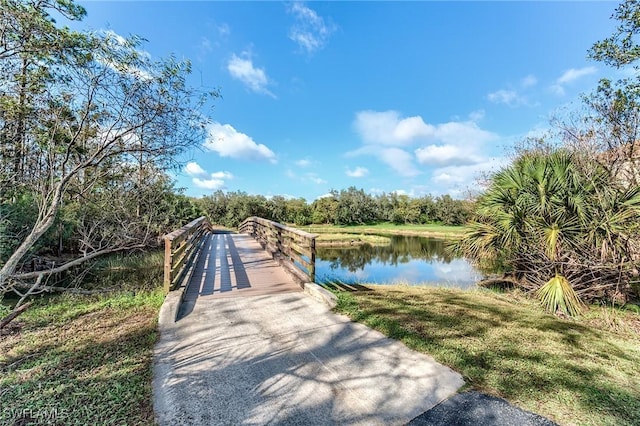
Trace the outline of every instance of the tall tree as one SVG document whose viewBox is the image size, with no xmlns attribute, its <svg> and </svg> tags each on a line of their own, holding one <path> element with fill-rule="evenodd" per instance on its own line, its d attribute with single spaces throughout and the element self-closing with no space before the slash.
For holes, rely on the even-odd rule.
<svg viewBox="0 0 640 426">
<path fill-rule="evenodd" d="M 637 0 L 626 0 L 615 9 L 612 18 L 618 20 L 618 26 L 611 36 L 595 43 L 589 51 L 589 57 L 613 67 L 620 68 L 631 64 L 635 70 L 640 69 L 637 61 L 640 57 L 640 46 L 637 41 L 637 37 L 640 30 L 640 2 Z"/>
<path fill-rule="evenodd" d="M 337 198 L 338 202 L 334 219 L 336 224 L 346 225 L 365 224 L 374 222 L 376 219 L 376 206 L 373 198 L 362 189 L 358 189 L 352 186 L 345 190 L 340 191 Z"/>
<path fill-rule="evenodd" d="M 82 19 L 86 13 L 82 7 L 70 2 L 55 0 L 32 1 L 10 0 L 0 0 L 0 74 L 3 83 L 0 87 L 0 183 L 6 192 L 10 189 L 18 189 L 26 182 L 31 171 L 27 168 L 34 166 L 29 163 L 29 128 L 36 125 L 39 113 L 47 107 L 47 85 L 54 83 L 58 76 L 55 67 L 59 62 L 72 62 L 77 53 L 77 49 L 87 41 L 84 34 L 57 27 L 49 12 L 54 11 L 68 19 L 75 20 Z"/>
<path fill-rule="evenodd" d="M 640 2 L 636 0 L 626 0 L 615 9 L 612 18 L 618 21 L 618 26 L 611 36 L 595 43 L 588 52 L 589 58 L 616 68 L 631 68 L 633 76 L 615 81 L 608 79 L 601 79 L 595 91 L 583 97 L 585 109 L 577 120 L 569 123 L 560 123 L 563 135 L 576 152 L 596 161 L 615 179 L 629 187 L 640 184 L 640 175 L 637 171 L 640 158 L 640 83 L 639 65 L 640 47 L 637 41 L 640 28 Z"/>
<path fill-rule="evenodd" d="M 20 261 L 53 224 L 64 200 L 70 197 L 76 200 L 87 200 L 94 189 L 101 186 L 103 190 L 118 180 L 127 164 L 133 164 L 144 155 L 145 163 L 161 169 L 170 166 L 179 152 L 203 140 L 204 118 L 198 111 L 204 98 L 187 86 L 186 77 L 190 71 L 190 64 L 172 58 L 156 61 L 140 50 L 141 40 L 135 37 L 126 39 L 113 33 L 76 33 L 56 27 L 49 14 L 52 10 L 63 11 L 75 18 L 82 18 L 84 10 L 68 0 L 21 2 L 12 0 L 3 0 L 2 14 L 7 18 L 2 29 L 0 53 L 3 76 L 9 83 L 4 88 L 0 128 L 11 129 L 11 121 L 7 117 L 27 117 L 22 111 L 29 111 L 29 120 L 24 120 L 20 127 L 0 134 L 2 146 L 7 147 L 17 138 L 21 141 L 18 149 L 12 152 L 3 149 L 0 175 L 2 179 L 4 202 L 6 188 L 25 187 L 34 193 L 38 208 L 38 214 L 29 231 L 0 269 L 0 294 L 26 276 L 13 274 Z M 20 63 L 31 58 L 45 78 L 39 79 L 27 96 L 20 95 L 26 87 L 21 80 L 23 73 L 17 72 L 13 62 Z M 83 259 L 141 244 L 138 240 L 120 242 L 91 249 L 84 253 Z M 22 45 L 16 41 L 32 28 L 31 37 Z M 16 169 L 17 155 L 25 166 Z M 139 169 L 141 182 L 145 168 L 141 163 Z"/>
</svg>

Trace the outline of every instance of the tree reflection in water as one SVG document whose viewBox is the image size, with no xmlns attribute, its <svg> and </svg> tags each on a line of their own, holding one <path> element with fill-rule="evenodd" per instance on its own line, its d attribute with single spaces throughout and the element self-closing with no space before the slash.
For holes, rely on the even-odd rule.
<svg viewBox="0 0 640 426">
<path fill-rule="evenodd" d="M 368 244 L 346 247 L 318 247 L 317 252 L 317 261 L 316 270 L 319 283 L 335 280 L 369 282 L 388 282 L 399 281 L 414 284 L 438 281 L 460 287 L 469 287 L 479 279 L 481 275 L 466 260 L 454 257 L 447 249 L 445 241 L 431 238 L 400 236 L 391 236 L 390 244 L 385 246 L 372 246 Z"/>
</svg>

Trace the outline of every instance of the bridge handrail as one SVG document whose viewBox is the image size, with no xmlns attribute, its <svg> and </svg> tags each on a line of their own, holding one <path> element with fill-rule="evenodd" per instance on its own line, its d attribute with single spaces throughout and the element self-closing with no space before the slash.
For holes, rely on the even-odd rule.
<svg viewBox="0 0 640 426">
<path fill-rule="evenodd" d="M 308 278 L 311 282 L 315 282 L 315 269 L 316 251 L 315 240 L 317 235 L 303 231 L 266 219 L 254 216 L 246 219 L 240 225 L 238 229 L 240 233 L 246 233 L 251 235 L 273 254 L 277 254 L 281 259 L 286 261 L 293 265 Z"/>
<path fill-rule="evenodd" d="M 165 247 L 164 266 L 164 279 L 163 284 L 165 294 L 177 288 L 187 270 L 190 263 L 197 251 L 197 248 L 202 236 L 211 226 L 206 217 L 202 216 L 185 225 L 179 229 L 173 231 L 163 237 Z"/>
</svg>

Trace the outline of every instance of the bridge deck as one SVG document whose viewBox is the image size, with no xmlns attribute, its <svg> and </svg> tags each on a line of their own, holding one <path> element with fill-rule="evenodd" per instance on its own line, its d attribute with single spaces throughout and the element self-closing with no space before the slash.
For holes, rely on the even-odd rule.
<svg viewBox="0 0 640 426">
<path fill-rule="evenodd" d="M 194 426 L 225 425 L 403 425 L 454 393 L 463 383 L 461 376 L 424 355 L 409 350 L 405 346 L 345 317 L 333 314 L 327 306 L 304 294 L 281 267 L 248 235 L 215 234 L 208 237 L 197 262 L 176 322 L 170 310 L 161 311 L 159 322 L 160 338 L 154 352 L 154 406 L 159 426 L 189 425 Z"/>
<path fill-rule="evenodd" d="M 179 318 L 191 312 L 199 299 L 205 299 L 241 296 L 249 296 L 298 292 L 302 291 L 301 287 L 274 261 L 252 237 L 242 234 L 216 233 L 207 236 L 185 292 L 183 305 L 179 314 Z"/>
</svg>

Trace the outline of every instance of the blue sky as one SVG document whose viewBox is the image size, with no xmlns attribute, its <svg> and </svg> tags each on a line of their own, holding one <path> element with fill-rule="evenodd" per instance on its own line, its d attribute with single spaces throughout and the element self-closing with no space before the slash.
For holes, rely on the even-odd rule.
<svg viewBox="0 0 640 426">
<path fill-rule="evenodd" d="M 609 18 L 618 4 L 614 2 L 165 2 L 84 1 L 89 16 L 79 25 L 83 29 L 112 31 L 123 36 L 137 34 L 148 40 L 142 47 L 153 57 L 191 58 L 193 65 L 192 86 L 219 89 L 223 98 L 214 101 L 207 141 L 184 158 L 185 167 L 175 178 L 187 195 L 200 196 L 221 190 L 305 198 L 310 202 L 332 190 L 355 186 L 373 194 L 396 191 L 413 196 L 449 194 L 460 198 L 477 187 L 475 180 L 480 172 L 495 170 L 508 162 L 509 149 L 516 141 L 549 128 L 549 118 L 558 111 L 578 106 L 580 93 L 589 93 L 602 77 L 616 77 L 612 70 L 586 59 L 589 46 L 612 33 L 616 23 Z"/>
</svg>

